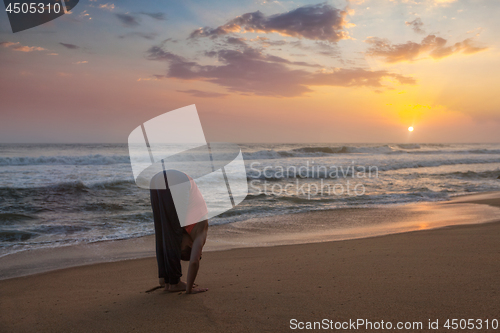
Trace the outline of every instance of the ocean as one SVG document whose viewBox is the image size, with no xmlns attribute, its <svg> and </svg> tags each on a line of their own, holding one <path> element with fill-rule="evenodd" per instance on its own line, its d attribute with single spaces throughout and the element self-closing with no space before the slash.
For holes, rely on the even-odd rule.
<svg viewBox="0 0 500 333">
<path fill-rule="evenodd" d="M 249 195 L 240 205 L 210 220 L 210 225 L 235 224 L 257 217 L 266 217 L 290 213 L 347 208 L 365 208 L 421 202 L 444 201 L 458 195 L 500 190 L 500 144 L 239 144 L 246 164 Z M 154 229 L 148 191 L 135 186 L 126 144 L 1 144 L 0 149 L 0 257 L 24 250 L 133 238 L 154 234 Z"/>
</svg>

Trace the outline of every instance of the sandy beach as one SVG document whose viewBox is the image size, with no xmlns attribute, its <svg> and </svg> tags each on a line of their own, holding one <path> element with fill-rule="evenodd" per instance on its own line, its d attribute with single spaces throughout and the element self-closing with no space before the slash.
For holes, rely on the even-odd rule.
<svg viewBox="0 0 500 333">
<path fill-rule="evenodd" d="M 362 319 L 374 322 L 422 322 L 423 329 L 412 329 L 407 331 L 428 331 L 428 322 L 439 320 L 439 331 L 447 331 L 443 327 L 447 319 L 500 319 L 499 299 L 500 291 L 500 221 L 491 223 L 455 226 L 361 239 L 316 243 L 205 252 L 197 283 L 210 289 L 207 293 L 195 295 L 168 293 L 160 289 L 146 293 L 157 284 L 155 258 L 148 258 L 75 267 L 34 275 L 0 281 L 0 331 L 5 332 L 152 332 L 236 331 L 270 332 L 291 330 L 291 319 L 304 323 L 318 321 L 346 322 Z M 500 201 L 489 196 L 460 199 L 464 202 L 499 206 Z"/>
</svg>

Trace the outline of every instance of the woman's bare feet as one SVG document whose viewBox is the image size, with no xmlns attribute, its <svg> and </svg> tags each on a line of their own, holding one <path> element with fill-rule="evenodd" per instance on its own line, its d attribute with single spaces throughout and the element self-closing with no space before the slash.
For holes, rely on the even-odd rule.
<svg viewBox="0 0 500 333">
<path fill-rule="evenodd" d="M 195 294 L 204 292 L 208 291 L 208 288 L 193 288 L 189 294 Z M 186 294 L 188 294 L 187 291 Z"/>
<path fill-rule="evenodd" d="M 185 291 L 187 283 L 181 280 L 176 284 L 167 284 L 167 285 L 164 289 L 170 292 L 174 292 Z M 194 286 L 197 287 L 196 283 Z"/>
<path fill-rule="evenodd" d="M 186 282 L 180 280 L 179 283 L 175 284 L 169 284 L 164 288 L 170 292 L 186 291 Z"/>
</svg>

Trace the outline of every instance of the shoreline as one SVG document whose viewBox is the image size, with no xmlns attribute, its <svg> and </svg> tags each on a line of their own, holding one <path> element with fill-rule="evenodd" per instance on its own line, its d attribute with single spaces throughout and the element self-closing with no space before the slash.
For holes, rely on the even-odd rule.
<svg viewBox="0 0 500 333">
<path fill-rule="evenodd" d="M 252 248 L 302 244 L 321 243 L 333 241 L 354 240 L 398 234 L 421 230 L 429 230 L 473 224 L 494 223 L 499 215 L 500 201 L 500 192 L 488 192 L 469 195 L 458 196 L 447 202 L 415 203 L 392 207 L 364 208 L 350 208 L 307 212 L 280 215 L 211 227 L 204 252 L 218 251 L 242 248 Z M 125 240 L 117 240 L 50 248 L 23 251 L 0 257 L 0 281 L 70 268 L 97 264 L 155 257 L 154 234 Z M 378 224 L 369 230 L 366 226 L 357 229 L 352 227 L 343 229 L 338 226 L 328 228 L 328 223 L 332 224 L 332 212 L 336 220 L 351 219 L 373 219 L 374 224 L 388 217 L 395 222 L 390 233 L 386 224 Z M 291 227 L 284 231 L 273 229 L 273 223 L 279 219 L 287 221 Z M 309 222 L 307 233 L 299 225 L 305 221 Z M 483 219 L 478 222 L 479 215 Z M 310 219 L 316 222 L 311 224 Z"/>
</svg>

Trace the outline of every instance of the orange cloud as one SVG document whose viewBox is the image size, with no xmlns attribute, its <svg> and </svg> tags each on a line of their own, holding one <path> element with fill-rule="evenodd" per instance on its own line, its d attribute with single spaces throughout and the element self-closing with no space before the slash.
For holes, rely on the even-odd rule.
<svg viewBox="0 0 500 333">
<path fill-rule="evenodd" d="M 372 46 L 367 51 L 368 55 L 381 58 L 388 63 L 394 63 L 407 61 L 410 62 L 417 60 L 422 56 L 427 56 L 434 59 L 440 59 L 457 53 L 472 54 L 488 49 L 487 47 L 481 47 L 473 45 L 472 37 L 447 47 L 447 40 L 443 38 L 433 35 L 429 35 L 423 39 L 421 43 L 409 42 L 398 44 L 392 44 L 389 40 L 376 37 L 370 37 L 364 41 Z"/>
<path fill-rule="evenodd" d="M 115 5 L 111 3 L 107 3 L 105 4 L 101 4 L 100 3 L 99 8 L 111 11 L 115 9 Z"/>
<path fill-rule="evenodd" d="M 10 48 L 15 51 L 25 52 L 42 51 L 47 50 L 41 47 L 31 46 L 33 47 L 28 46 L 24 46 L 22 45 L 18 42 L 14 43 L 15 42 L 0 42 L 0 46 L 2 46 L 6 48 Z"/>
</svg>

